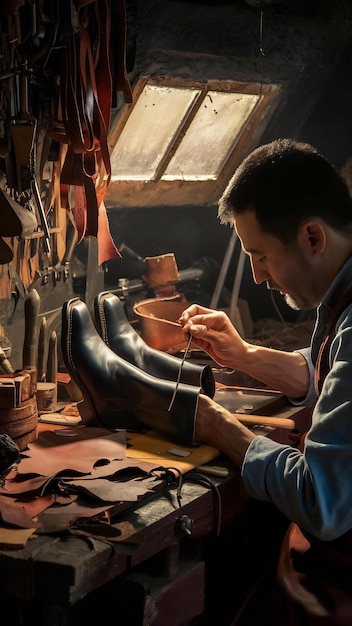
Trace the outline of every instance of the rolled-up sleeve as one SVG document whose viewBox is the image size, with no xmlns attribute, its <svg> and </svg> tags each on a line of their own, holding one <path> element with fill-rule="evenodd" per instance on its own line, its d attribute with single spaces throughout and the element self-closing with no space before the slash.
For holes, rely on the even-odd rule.
<svg viewBox="0 0 352 626">
<path fill-rule="evenodd" d="M 303 348 L 305 349 L 295 350 L 295 352 L 302 354 L 306 361 L 308 366 L 310 380 L 309 387 L 307 393 L 305 397 L 298 400 L 290 397 L 288 399 L 291 404 L 297 406 L 302 406 L 311 405 L 315 403 L 317 399 L 317 396 L 314 383 L 314 377 L 315 371 L 314 366 L 312 362 L 311 355 L 311 348 Z"/>
</svg>

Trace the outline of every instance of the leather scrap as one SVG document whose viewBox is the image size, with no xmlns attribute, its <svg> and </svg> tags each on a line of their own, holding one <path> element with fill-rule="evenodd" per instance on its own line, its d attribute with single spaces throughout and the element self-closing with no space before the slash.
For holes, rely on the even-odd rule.
<svg viewBox="0 0 352 626">
<path fill-rule="evenodd" d="M 103 479 L 84 479 L 86 478 L 71 480 L 65 484 L 75 488 L 84 494 L 88 494 L 91 498 L 99 500 L 106 503 L 114 503 L 118 501 L 133 502 L 138 501 L 139 497 L 152 492 L 156 487 L 160 485 L 163 481 L 153 476 L 143 477 L 133 478 L 126 481 L 118 481 Z"/>
<path fill-rule="evenodd" d="M 45 534 L 61 532 L 69 529 L 76 520 L 87 518 L 97 517 L 104 514 L 108 510 L 114 506 L 112 505 L 107 506 L 106 504 L 99 506 L 90 504 L 86 502 L 81 503 L 75 500 L 66 506 L 54 507 L 50 507 L 38 517 L 40 526 L 37 530 L 38 534 Z"/>
<path fill-rule="evenodd" d="M 28 515 L 23 507 L 2 496 L 0 498 L 0 507 L 1 519 L 4 524 L 9 524 L 22 528 L 34 528 L 38 525 Z"/>
<path fill-rule="evenodd" d="M 31 473 L 47 476 L 51 476 L 68 469 L 86 473 L 90 472 L 98 461 L 104 459 L 108 461 L 125 458 L 125 431 L 113 432 L 100 428 L 77 429 L 77 435 L 73 438 L 60 435 L 60 431 L 45 431 L 40 433 L 36 441 L 29 444 L 27 453 L 21 460 L 18 470 L 19 474 Z"/>
<path fill-rule="evenodd" d="M 36 532 L 36 528 L 28 528 L 24 529 L 10 528 L 0 527 L 0 547 L 11 547 L 20 548 L 25 546 L 29 538 Z"/>
<path fill-rule="evenodd" d="M 200 458 L 192 447 L 188 451 L 190 457 L 180 463 L 171 451 L 172 444 L 153 432 L 150 437 L 129 433 L 127 443 L 125 431 L 112 432 L 103 428 L 78 427 L 70 429 L 42 430 L 37 438 L 21 456 L 18 466 L 6 476 L 5 484 L 0 489 L 0 513 L 4 512 L 4 519 L 18 531 L 8 536 L 6 528 L 0 526 L 0 545 L 24 545 L 30 534 L 49 534 L 67 532 L 76 535 L 107 542 L 112 545 L 119 542 L 140 543 L 141 538 L 132 523 L 123 522 L 113 523 L 114 517 L 126 510 L 136 501 L 140 501 L 163 488 L 166 480 L 163 468 L 180 466 L 182 473 L 200 463 Z M 201 457 L 203 461 L 213 458 L 219 453 L 206 445 Z M 29 532 L 23 537 L 22 527 Z"/>
<path fill-rule="evenodd" d="M 16 480 L 17 477 L 16 474 L 13 476 L 9 475 L 3 486 L 0 486 L 0 498 L 2 495 L 7 496 L 17 496 L 21 494 L 26 494 L 27 498 L 32 494 L 33 496 L 39 493 L 42 489 L 48 478 L 44 476 L 37 476 L 31 477 L 26 480 Z"/>
</svg>

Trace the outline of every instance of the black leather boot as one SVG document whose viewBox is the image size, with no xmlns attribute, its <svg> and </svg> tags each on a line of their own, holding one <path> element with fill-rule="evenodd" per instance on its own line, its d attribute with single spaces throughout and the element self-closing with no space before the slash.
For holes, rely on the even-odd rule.
<svg viewBox="0 0 352 626">
<path fill-rule="evenodd" d="M 169 407 L 175 390 L 175 383 L 157 378 L 141 370 L 123 359 L 109 348 L 96 330 L 86 304 L 76 297 L 63 304 L 62 315 L 61 350 L 67 371 L 81 390 L 84 400 L 77 405 L 83 421 L 88 424 L 97 424 L 113 429 L 143 430 L 149 428 L 189 446 L 194 445 L 194 431 L 195 417 L 201 388 L 180 383 L 170 411 Z"/>
<path fill-rule="evenodd" d="M 181 359 L 177 357 L 155 349 L 148 345 L 130 324 L 125 314 L 123 304 L 117 295 L 107 292 L 102 292 L 95 298 L 94 307 L 96 326 L 105 343 L 117 354 L 130 363 L 142 370 L 156 377 L 176 382 L 179 374 Z M 180 382 L 201 387 L 206 395 L 213 397 L 215 393 L 215 379 L 210 365 L 203 366 L 185 361 L 182 366 Z"/>
</svg>

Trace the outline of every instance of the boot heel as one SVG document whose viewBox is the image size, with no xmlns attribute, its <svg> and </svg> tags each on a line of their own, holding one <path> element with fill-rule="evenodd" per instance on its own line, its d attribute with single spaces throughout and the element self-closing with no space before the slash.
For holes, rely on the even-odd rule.
<svg viewBox="0 0 352 626">
<path fill-rule="evenodd" d="M 83 399 L 83 400 L 77 403 L 77 408 L 82 419 L 82 420 L 85 424 L 94 425 L 100 425 L 89 403 L 86 399 Z"/>
</svg>

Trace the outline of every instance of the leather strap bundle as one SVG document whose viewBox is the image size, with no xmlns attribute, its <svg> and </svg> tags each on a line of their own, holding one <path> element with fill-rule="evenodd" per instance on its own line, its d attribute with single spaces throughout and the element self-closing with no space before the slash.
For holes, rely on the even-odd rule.
<svg viewBox="0 0 352 626">
<path fill-rule="evenodd" d="M 54 277 L 67 264 L 74 245 L 84 237 L 97 239 L 98 263 L 121 256 L 111 236 L 104 199 L 111 175 L 108 136 L 111 108 L 116 102 L 117 92 L 122 91 L 126 103 L 133 100 L 126 68 L 126 13 L 125 0 L 66 0 L 44 3 L 37 0 L 25 0 L 18 4 L 1 2 L 0 70 L 1 74 L 0 107 L 0 155 L 2 159 L 0 174 L 0 265 L 9 265 L 2 274 L 2 292 L 11 293 L 16 289 L 23 298 L 39 274 L 45 282 L 51 269 Z"/>
<path fill-rule="evenodd" d="M 60 187 L 74 187 L 74 217 L 78 235 L 78 243 L 85 237 L 96 237 L 98 241 L 98 263 L 121 256 L 113 242 L 109 229 L 105 206 L 103 200 L 112 175 L 107 137 L 109 128 L 112 97 L 112 83 L 110 49 L 111 13 L 110 0 L 85 2 L 76 0 L 76 4 L 79 26 L 75 31 L 64 36 L 64 50 L 61 58 L 59 100 L 58 110 L 61 118 L 53 122 L 48 134 L 58 142 L 67 144 L 67 151 L 60 175 Z M 127 97 L 131 99 L 131 93 L 127 89 Z M 119 4 L 124 8 L 124 2 L 120 0 Z"/>
</svg>

